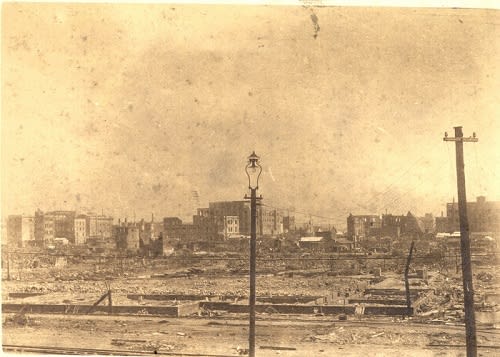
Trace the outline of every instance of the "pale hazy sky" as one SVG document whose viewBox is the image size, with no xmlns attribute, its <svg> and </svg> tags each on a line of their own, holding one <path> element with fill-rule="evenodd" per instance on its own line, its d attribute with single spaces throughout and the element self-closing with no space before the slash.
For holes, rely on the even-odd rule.
<svg viewBox="0 0 500 357">
<path fill-rule="evenodd" d="M 333 224 L 344 225 L 348 213 L 367 213 L 439 213 L 456 194 L 454 144 L 441 141 L 445 130 L 453 136 L 453 126 L 463 125 L 466 137 L 476 131 L 480 142 L 465 144 L 467 191 L 469 201 L 482 194 L 490 200 L 500 200 L 500 149 L 499 94 L 500 17 L 498 11 L 489 10 L 266 7 L 232 6 L 11 4 L 2 4 L 2 214 L 33 213 L 35 208 L 92 210 L 118 216 L 138 217 L 189 216 L 197 206 L 207 206 L 210 200 L 242 200 L 247 184 L 244 168 L 247 156 L 254 150 L 262 159 L 261 193 L 269 205 L 330 217 Z"/>
</svg>

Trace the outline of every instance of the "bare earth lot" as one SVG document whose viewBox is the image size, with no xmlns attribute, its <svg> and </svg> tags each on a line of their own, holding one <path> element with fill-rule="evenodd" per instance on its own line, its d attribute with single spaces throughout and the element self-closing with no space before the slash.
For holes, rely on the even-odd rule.
<svg viewBox="0 0 500 357">
<path fill-rule="evenodd" d="M 28 340 L 30 345 L 111 349 L 165 353 L 191 353 L 203 355 L 239 355 L 238 348 L 246 348 L 248 333 L 246 320 L 239 318 L 198 319 L 191 318 L 77 316 L 37 315 L 31 317 L 31 322 L 26 326 L 4 325 L 3 345 L 26 345 Z M 379 356 L 454 356 L 465 355 L 464 348 L 448 347 L 430 347 L 429 344 L 462 345 L 464 340 L 463 327 L 422 325 L 400 320 L 395 322 L 390 319 L 379 319 L 367 321 L 332 321 L 325 318 L 305 318 L 301 316 L 289 316 L 271 320 L 269 316 L 260 316 L 257 325 L 257 356 L 308 356 L 335 355 L 358 356 L 362 355 Z M 494 345 L 499 336 L 497 332 L 485 330 L 479 332 L 479 343 L 485 345 Z M 480 355 L 498 355 L 498 349 L 480 348 Z M 295 350 L 262 349 L 261 346 L 287 347 Z"/>
<path fill-rule="evenodd" d="M 346 320 L 340 320 L 338 315 L 305 314 L 299 315 L 276 314 L 271 311 L 257 314 L 257 356 L 326 356 L 334 354 L 344 356 L 465 356 L 465 342 L 463 321 L 459 298 L 452 297 L 452 291 L 460 291 L 461 277 L 452 269 L 442 272 L 431 270 L 428 280 L 412 279 L 412 289 L 425 288 L 437 291 L 424 310 L 409 319 L 398 316 L 364 316 L 348 315 Z M 248 344 L 248 318 L 246 314 L 222 312 L 208 315 L 199 313 L 179 318 L 149 315 L 145 312 L 134 315 L 110 315 L 93 313 L 86 315 L 24 314 L 3 313 L 2 341 L 5 349 L 12 345 L 81 348 L 155 353 L 172 355 L 227 356 L 244 355 Z M 173 274 L 166 277 L 156 277 L 159 270 L 146 267 L 107 279 L 111 286 L 114 305 L 156 305 L 181 303 L 173 301 L 134 300 L 127 298 L 127 294 L 147 294 L 246 295 L 248 291 L 248 276 L 204 269 L 192 274 L 179 274 L 179 268 L 159 271 Z M 34 270 L 22 272 L 20 280 L 13 271 L 14 280 L 2 282 L 2 303 L 83 305 L 94 304 L 106 290 L 105 279 L 82 277 L 78 271 L 92 275 L 93 269 L 67 268 Z M 335 276 L 322 272 L 309 271 L 303 274 L 259 274 L 257 278 L 257 296 L 291 295 L 328 296 L 330 304 L 342 304 L 348 298 L 362 297 L 366 288 L 401 289 L 405 286 L 401 274 L 395 271 L 385 271 L 381 279 L 369 273 L 353 276 Z M 477 312 L 479 354 L 485 356 L 500 355 L 500 334 L 498 330 L 498 304 L 490 302 L 485 311 Z M 498 266 L 475 267 L 475 288 L 479 302 L 484 293 L 494 294 L 498 289 Z M 21 298 L 8 297 L 13 292 L 36 292 L 42 295 Z"/>
</svg>

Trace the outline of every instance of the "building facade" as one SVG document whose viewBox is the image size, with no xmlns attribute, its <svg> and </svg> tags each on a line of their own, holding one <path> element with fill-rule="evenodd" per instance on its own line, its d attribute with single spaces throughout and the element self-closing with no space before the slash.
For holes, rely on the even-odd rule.
<svg viewBox="0 0 500 357">
<path fill-rule="evenodd" d="M 77 215 L 74 220 L 75 244 L 85 244 L 87 240 L 87 221 L 86 216 L 82 215 Z"/>
<path fill-rule="evenodd" d="M 103 215 L 99 215 L 89 214 L 86 219 L 87 237 L 91 238 L 110 239 L 113 235 L 113 218 Z"/>
<path fill-rule="evenodd" d="M 181 219 L 177 217 L 165 217 L 164 220 L 164 238 L 166 237 L 169 241 L 176 242 L 182 244 L 184 243 L 196 241 L 200 239 L 200 232 L 199 225 L 190 223 L 183 223 Z"/>
<path fill-rule="evenodd" d="M 44 237 L 45 233 L 44 224 L 44 216 L 43 212 L 39 209 L 38 208 L 35 212 L 34 221 L 34 225 L 35 233 L 34 231 L 35 236 L 35 240 L 37 243 L 37 245 L 43 245 Z"/>
<path fill-rule="evenodd" d="M 7 219 L 7 243 L 12 246 L 21 247 L 34 244 L 35 240 L 35 226 L 34 224 L 35 220 L 33 216 L 17 215 L 10 215 Z"/>
<path fill-rule="evenodd" d="M 406 216 L 401 215 L 383 214 L 381 222 L 381 236 L 388 236 L 394 238 L 398 238 L 401 236 L 404 224 L 406 220 Z"/>
<path fill-rule="evenodd" d="M 416 239 L 421 237 L 425 232 L 424 225 L 422 221 L 415 216 L 410 212 L 405 215 L 398 215 L 386 214 L 382 215 L 381 234 L 383 236 L 388 236 L 394 238 L 399 238 L 403 236 Z"/>
<path fill-rule="evenodd" d="M 286 215 L 288 216 L 283 216 L 283 233 L 292 232 L 296 230 L 295 218 L 294 216 Z"/>
<path fill-rule="evenodd" d="M 475 202 L 467 202 L 467 212 L 470 232 L 500 233 L 500 201 L 486 201 L 486 196 L 478 196 Z M 460 231 L 458 204 L 457 202 L 447 203 L 446 210 L 448 223 L 447 228 L 447 232 Z"/>
<path fill-rule="evenodd" d="M 258 225 L 260 235 L 269 236 L 274 236 L 278 235 L 283 234 L 283 216 L 279 210 L 270 208 L 266 206 L 262 206 L 258 212 L 260 219 L 260 225 Z"/>
<path fill-rule="evenodd" d="M 382 222 L 380 216 L 376 215 L 354 215 L 350 214 L 347 219 L 347 238 L 356 243 L 357 243 L 373 235 L 378 235 L 381 228 Z"/>
<path fill-rule="evenodd" d="M 225 217 L 221 217 L 222 222 L 217 225 L 223 229 L 218 231 L 221 233 L 225 239 L 226 239 L 232 236 L 236 236 L 240 234 L 239 227 L 239 217 L 237 216 L 223 216 Z"/>
<path fill-rule="evenodd" d="M 140 251 L 140 230 L 138 226 L 134 224 L 126 225 L 128 224 L 124 223 L 123 224 L 115 226 L 113 234 L 116 240 L 116 247 L 120 250 L 126 251 L 132 253 L 136 253 Z"/>
<path fill-rule="evenodd" d="M 245 235 L 250 235 L 250 229 L 251 209 L 249 201 L 220 201 L 218 202 L 209 202 L 208 214 L 212 217 L 237 216 L 239 223 L 239 230 L 240 234 Z M 257 206 L 257 225 L 259 228 L 259 214 L 261 206 Z"/>
<path fill-rule="evenodd" d="M 49 242 L 54 240 L 55 236 L 55 220 L 54 216 L 48 213 L 43 215 L 43 241 L 45 242 Z"/>
<path fill-rule="evenodd" d="M 48 220 L 53 222 L 46 222 L 50 225 L 53 225 L 53 238 L 65 238 L 71 243 L 75 243 L 74 221 L 76 216 L 76 211 L 53 211 L 46 214 L 49 218 Z"/>
<path fill-rule="evenodd" d="M 217 202 L 209 202 L 208 216 L 213 217 L 238 217 L 239 234 L 249 236 L 251 232 L 250 226 L 251 220 L 251 206 L 249 201 L 221 201 Z M 282 234 L 284 231 L 283 215 L 279 210 L 268 207 L 264 205 L 257 205 L 256 209 L 257 211 L 256 224 L 258 236 L 274 236 Z M 290 225 L 290 217 L 287 224 Z M 293 226 L 295 223 L 293 220 Z"/>
<path fill-rule="evenodd" d="M 434 233 L 435 231 L 435 220 L 432 214 L 430 213 L 426 213 L 424 216 L 424 217 L 419 218 L 422 223 L 423 228 L 425 233 Z"/>
<path fill-rule="evenodd" d="M 435 218 L 435 232 L 440 233 L 449 232 L 449 229 L 448 218 L 446 217 L 441 213 L 441 216 Z"/>
</svg>

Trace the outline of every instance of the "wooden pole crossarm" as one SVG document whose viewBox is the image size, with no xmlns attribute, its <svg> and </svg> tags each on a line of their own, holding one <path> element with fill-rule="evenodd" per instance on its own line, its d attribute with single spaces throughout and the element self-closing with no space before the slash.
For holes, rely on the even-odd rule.
<svg viewBox="0 0 500 357">
<path fill-rule="evenodd" d="M 469 138 L 462 137 L 464 138 L 458 137 L 445 137 L 444 136 L 443 141 L 466 142 L 478 142 L 478 138 L 474 137 L 467 137 Z"/>
</svg>

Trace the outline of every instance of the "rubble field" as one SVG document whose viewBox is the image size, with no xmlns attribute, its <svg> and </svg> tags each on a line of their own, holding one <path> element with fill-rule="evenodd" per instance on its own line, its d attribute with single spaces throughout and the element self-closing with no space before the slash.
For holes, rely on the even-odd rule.
<svg viewBox="0 0 500 357">
<path fill-rule="evenodd" d="M 84 271 L 81 266 L 45 267 L 23 271 L 11 270 L 11 279 L 2 282 L 2 303 L 33 305 L 37 304 L 92 305 L 111 288 L 113 306 L 144 306 L 135 317 L 91 313 L 87 315 L 47 315 L 22 312 L 3 314 L 3 344 L 34 343 L 45 345 L 55 342 L 64 345 L 63 339 L 68 338 L 70 342 L 78 341 L 78 346 L 99 346 L 103 348 L 116 348 L 186 352 L 199 352 L 202 345 L 205 353 L 220 353 L 226 355 L 241 355 L 247 343 L 246 314 L 203 310 L 188 317 L 163 319 L 148 315 L 147 306 L 173 306 L 187 303 L 183 298 L 163 299 L 143 298 L 149 295 L 185 295 L 201 301 L 214 297 L 223 300 L 232 299 L 244 304 L 248 295 L 248 275 L 240 269 L 229 271 L 219 264 L 188 266 L 180 264 L 164 267 L 137 261 L 128 267 L 99 265 Z M 461 275 L 454 269 L 430 269 L 420 266 L 412 269 L 409 282 L 414 315 L 409 318 L 401 316 L 388 317 L 363 315 L 363 309 L 350 316 L 321 314 L 321 309 L 310 315 L 278 314 L 272 309 L 257 313 L 259 343 L 265 347 L 257 352 L 259 356 L 280 354 L 294 356 L 332 352 L 347 355 L 353 351 L 364 353 L 378 351 L 383 355 L 457 355 L 464 351 L 464 329 Z M 355 269 L 351 275 L 342 275 L 326 267 L 305 267 L 296 266 L 289 270 L 278 269 L 259 272 L 257 276 L 257 288 L 258 304 L 281 296 L 303 301 L 308 297 L 316 304 L 357 306 L 405 304 L 405 292 L 403 275 L 399 269 Z M 474 265 L 475 309 L 481 355 L 493 355 L 500 347 L 498 334 L 500 302 L 499 289 L 500 267 L 496 265 Z M 278 345 L 292 346 L 296 350 L 265 349 Z M 290 324 L 294 326 L 291 330 L 284 327 Z M 79 339 L 68 337 L 74 333 Z M 107 298 L 100 303 L 106 306 Z"/>
</svg>

